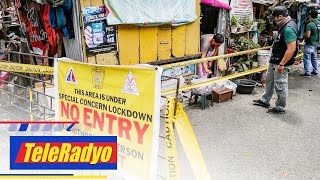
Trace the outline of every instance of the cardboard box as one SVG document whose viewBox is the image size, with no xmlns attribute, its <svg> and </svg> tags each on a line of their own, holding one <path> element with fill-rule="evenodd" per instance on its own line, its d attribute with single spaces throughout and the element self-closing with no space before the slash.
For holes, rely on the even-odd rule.
<svg viewBox="0 0 320 180">
<path fill-rule="evenodd" d="M 214 92 L 214 91 L 212 92 L 213 100 L 213 101 L 218 103 L 226 101 L 230 99 L 232 99 L 233 94 L 233 90 L 226 88 L 225 90 L 218 93 Z"/>
<path fill-rule="evenodd" d="M 43 82 L 36 82 L 35 85 L 35 89 L 43 89 L 43 86 L 45 85 L 46 88 L 50 88 L 53 87 L 53 80 L 51 83 L 51 80 L 49 80 L 45 81 L 45 82 L 43 85 Z"/>
</svg>

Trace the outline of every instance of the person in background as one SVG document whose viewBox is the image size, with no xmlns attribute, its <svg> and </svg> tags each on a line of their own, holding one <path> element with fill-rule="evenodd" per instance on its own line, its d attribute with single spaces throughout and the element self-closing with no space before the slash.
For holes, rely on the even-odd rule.
<svg viewBox="0 0 320 180">
<path fill-rule="evenodd" d="M 274 114 L 285 114 L 286 101 L 288 96 L 288 74 L 294 63 L 294 59 L 297 53 L 297 34 L 298 30 L 297 25 L 291 18 L 288 14 L 288 9 L 284 6 L 276 6 L 268 17 L 268 19 L 272 21 L 277 24 L 278 28 L 278 34 L 273 43 L 272 48 L 272 54 L 269 63 L 266 80 L 266 88 L 261 100 L 253 100 L 255 105 L 264 107 L 269 108 L 270 104 L 270 100 L 272 97 L 275 88 L 278 98 L 276 102 L 276 107 L 268 110 L 267 113 Z"/>
<path fill-rule="evenodd" d="M 304 35 L 305 42 L 304 51 L 304 60 L 303 58 L 304 66 L 304 74 L 301 75 L 303 76 L 309 77 L 312 75 L 318 75 L 318 64 L 317 53 L 318 43 L 319 41 L 317 26 L 320 22 L 317 20 L 318 12 L 316 11 L 311 11 L 309 18 L 310 18 L 308 23 L 306 27 L 306 31 Z M 310 68 L 311 64 L 313 68 L 313 71 L 311 72 Z"/>
<path fill-rule="evenodd" d="M 205 34 L 201 36 L 201 40 L 200 44 L 201 48 L 201 58 L 203 58 L 215 56 L 218 54 L 218 49 L 220 45 L 224 43 L 224 36 L 220 34 L 214 34 L 216 35 L 210 34 Z M 203 62 L 198 64 L 198 76 L 203 77 L 208 77 L 208 75 L 212 74 L 212 71 L 210 70 L 212 66 L 212 62 Z"/>
<path fill-rule="evenodd" d="M 318 10 L 318 17 L 317 19 L 320 23 L 320 10 Z M 317 51 L 318 49 L 318 54 L 320 54 L 320 45 L 318 45 Z"/>
</svg>

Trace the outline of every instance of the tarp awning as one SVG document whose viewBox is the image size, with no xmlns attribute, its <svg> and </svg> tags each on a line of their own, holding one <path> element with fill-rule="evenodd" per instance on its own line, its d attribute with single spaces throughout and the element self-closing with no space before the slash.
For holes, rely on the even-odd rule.
<svg viewBox="0 0 320 180">
<path fill-rule="evenodd" d="M 274 2 L 274 0 L 252 0 L 253 3 L 262 4 L 266 5 L 271 4 L 275 3 Z"/>
<path fill-rule="evenodd" d="M 224 3 L 217 0 L 201 0 L 201 3 L 212 6 L 228 10 L 231 10 L 232 9 L 230 5 L 229 7 L 229 5 Z"/>
<path fill-rule="evenodd" d="M 119 0 L 104 0 L 105 4 L 110 12 L 107 16 L 107 21 L 109 25 L 127 24 L 146 25 L 153 25 L 170 24 L 174 26 L 185 24 L 195 21 L 197 19 L 196 8 L 196 0 Z"/>
</svg>

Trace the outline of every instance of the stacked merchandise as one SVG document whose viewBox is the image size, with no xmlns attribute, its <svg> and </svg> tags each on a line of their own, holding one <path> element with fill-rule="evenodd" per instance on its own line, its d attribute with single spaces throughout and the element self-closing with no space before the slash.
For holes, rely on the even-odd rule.
<svg viewBox="0 0 320 180">
<path fill-rule="evenodd" d="M 72 0 L 38 0 L 34 1 L 30 0 L 9 0 L 1 2 L 0 21 L 0 27 L 2 38 L 6 43 L 7 50 L 30 53 L 36 54 L 36 55 L 53 57 L 57 55 L 62 56 L 63 50 L 63 43 L 58 43 L 62 41 L 62 36 L 69 40 L 74 37 L 74 32 L 72 20 L 73 17 L 72 10 L 73 5 Z M 33 64 L 52 65 L 52 61 L 46 62 L 42 59 L 39 60 L 29 61 Z M 22 43 L 26 48 L 23 50 Z M 24 62 L 19 62 L 20 63 L 26 63 Z"/>
</svg>

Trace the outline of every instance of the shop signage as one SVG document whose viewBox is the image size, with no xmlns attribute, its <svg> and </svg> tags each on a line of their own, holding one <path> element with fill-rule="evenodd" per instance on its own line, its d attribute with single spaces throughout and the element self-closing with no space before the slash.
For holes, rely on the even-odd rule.
<svg viewBox="0 0 320 180">
<path fill-rule="evenodd" d="M 109 26 L 106 19 L 106 11 L 104 6 L 99 6 L 95 7 L 87 7 L 82 9 L 83 16 L 84 20 L 84 33 L 86 45 L 86 50 L 88 55 L 103 53 L 107 53 L 115 51 L 117 51 L 116 26 L 112 25 L 113 26 Z"/>
</svg>

